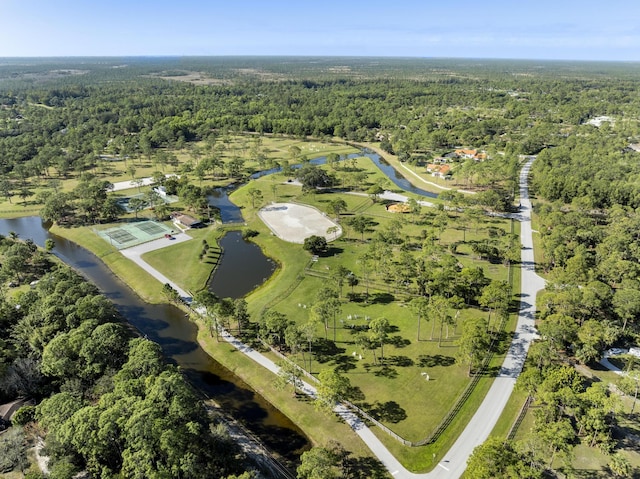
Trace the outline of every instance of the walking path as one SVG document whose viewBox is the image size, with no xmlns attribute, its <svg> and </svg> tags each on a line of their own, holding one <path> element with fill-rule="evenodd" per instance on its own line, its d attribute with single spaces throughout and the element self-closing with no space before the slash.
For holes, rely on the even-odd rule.
<svg viewBox="0 0 640 479">
<path fill-rule="evenodd" d="M 188 303 L 191 303 L 191 295 L 177 285 L 146 262 L 141 258 L 142 254 L 193 239 L 183 231 L 182 233 L 174 234 L 171 239 L 165 237 L 128 248 L 120 250 L 123 255 L 135 263 L 154 277 L 163 284 L 169 283 L 179 294 L 182 300 Z"/>
<path fill-rule="evenodd" d="M 362 439 L 394 478 L 411 479 L 458 479 L 466 468 L 466 463 L 474 448 L 485 441 L 497 422 L 511 394 L 517 377 L 522 370 L 529 346 L 535 337 L 535 302 L 537 293 L 544 288 L 544 280 L 535 273 L 535 269 L 531 223 L 531 204 L 529 199 L 527 180 L 533 158 L 525 164 L 520 175 L 520 190 L 521 210 L 518 218 L 521 222 L 521 282 L 522 286 L 519 316 L 513 340 L 500 370 L 484 400 L 465 429 L 440 463 L 430 473 L 418 474 L 410 472 L 400 463 L 357 415 L 342 405 L 338 405 L 334 410 Z M 125 255 L 162 282 L 171 284 L 187 302 L 191 300 L 187 293 L 141 259 L 142 253 L 190 239 L 186 234 L 182 233 L 174 240 L 162 239 L 120 251 Z M 251 347 L 246 345 L 226 331 L 222 331 L 222 338 L 256 362 L 275 374 L 279 371 L 275 363 Z M 302 391 L 315 398 L 316 388 L 304 382 Z"/>
</svg>

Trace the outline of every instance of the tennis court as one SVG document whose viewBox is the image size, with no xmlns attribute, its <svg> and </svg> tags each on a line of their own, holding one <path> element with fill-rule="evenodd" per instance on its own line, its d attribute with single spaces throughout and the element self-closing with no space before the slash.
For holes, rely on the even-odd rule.
<svg viewBox="0 0 640 479">
<path fill-rule="evenodd" d="M 115 201 L 127 212 L 130 213 L 134 212 L 134 209 L 130 207 L 130 201 L 135 198 L 146 200 L 147 196 L 145 193 L 141 193 L 135 195 L 119 198 Z M 177 196 L 164 194 L 160 194 L 157 198 L 159 203 L 161 201 L 167 204 L 176 203 L 179 199 Z M 146 204 L 145 209 L 151 205 Z"/>
<path fill-rule="evenodd" d="M 114 246 L 119 249 L 123 249 L 160 238 L 168 234 L 172 234 L 173 230 L 164 224 L 153 221 L 140 221 L 142 222 L 123 223 L 115 227 L 102 230 L 98 230 L 94 229 L 94 232 Z"/>
</svg>

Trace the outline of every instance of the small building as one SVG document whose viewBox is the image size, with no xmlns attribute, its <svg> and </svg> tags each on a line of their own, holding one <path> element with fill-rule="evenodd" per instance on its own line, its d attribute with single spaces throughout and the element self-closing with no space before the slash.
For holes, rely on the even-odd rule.
<svg viewBox="0 0 640 479">
<path fill-rule="evenodd" d="M 440 165 L 439 167 L 434 170 L 431 174 L 431 176 L 434 176 L 439 178 L 443 178 L 451 174 L 451 167 L 448 165 Z"/>
<path fill-rule="evenodd" d="M 614 119 L 608 116 L 600 116 L 593 118 L 586 121 L 586 124 L 593 125 L 591 126 L 600 127 L 605 122 L 612 124 L 614 124 Z"/>
<path fill-rule="evenodd" d="M 181 226 L 185 228 L 199 228 L 205 225 L 199 220 L 188 215 L 179 212 L 175 212 L 170 215 L 175 225 L 179 227 Z"/>
<path fill-rule="evenodd" d="M 472 149 L 458 149 L 454 151 L 456 152 L 455 153 L 458 157 L 470 159 L 475 157 L 477 155 L 477 151 Z"/>
</svg>

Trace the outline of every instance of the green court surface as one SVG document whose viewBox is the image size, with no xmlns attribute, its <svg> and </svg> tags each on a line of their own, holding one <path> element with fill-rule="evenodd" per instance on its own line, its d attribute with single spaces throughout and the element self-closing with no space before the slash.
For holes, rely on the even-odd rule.
<svg viewBox="0 0 640 479">
<path fill-rule="evenodd" d="M 123 249 L 143 243 L 164 237 L 167 234 L 172 234 L 174 231 L 164 224 L 153 221 L 138 221 L 140 222 L 122 223 L 117 226 L 102 230 L 94 229 L 94 232 L 114 246 L 119 249 Z"/>
</svg>

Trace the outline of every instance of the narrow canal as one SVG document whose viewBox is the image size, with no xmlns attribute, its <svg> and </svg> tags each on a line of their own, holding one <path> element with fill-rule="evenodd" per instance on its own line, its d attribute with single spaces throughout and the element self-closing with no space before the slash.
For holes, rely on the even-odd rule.
<svg viewBox="0 0 640 479">
<path fill-rule="evenodd" d="M 0 219 L 0 234 L 7 235 L 12 231 L 17 233 L 21 239 L 31 239 L 40 246 L 44 246 L 45 240 L 50 237 L 55 243 L 54 253 L 67 264 L 80 272 L 97 285 L 105 296 L 112 301 L 123 316 L 142 334 L 161 345 L 169 360 L 179 365 L 194 384 L 218 403 L 235 418 L 239 420 L 270 449 L 282 457 L 290 466 L 298 461 L 299 455 L 310 446 L 306 437 L 289 419 L 254 391 L 245 383 L 210 357 L 198 344 L 196 338 L 197 329 L 179 308 L 169 305 L 153 305 L 145 303 L 112 273 L 100 260 L 87 250 L 63 238 L 50 234 L 38 216 L 14 219 Z"/>
</svg>

